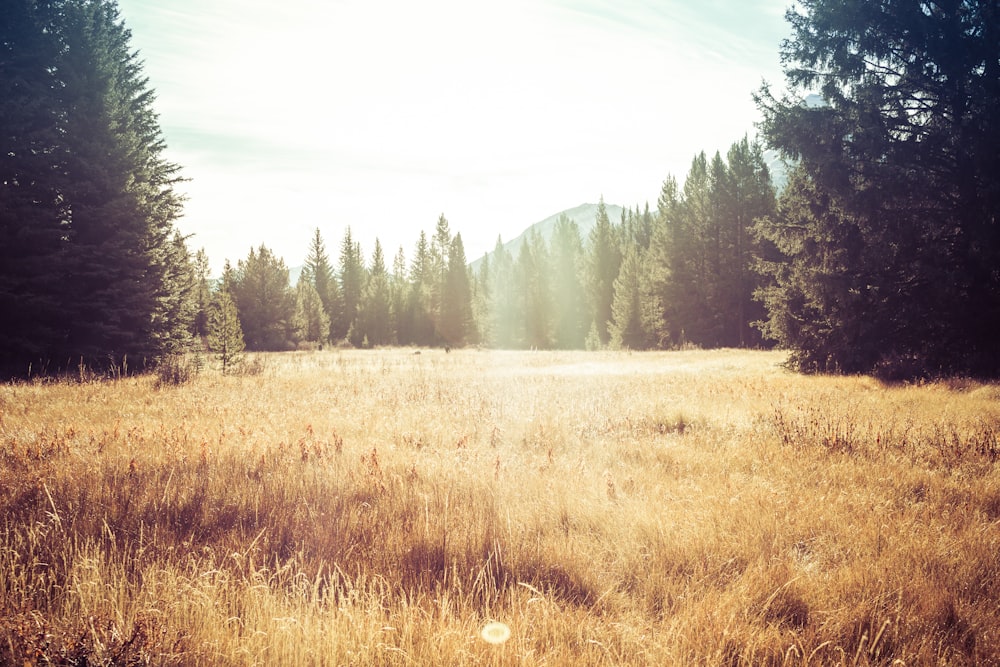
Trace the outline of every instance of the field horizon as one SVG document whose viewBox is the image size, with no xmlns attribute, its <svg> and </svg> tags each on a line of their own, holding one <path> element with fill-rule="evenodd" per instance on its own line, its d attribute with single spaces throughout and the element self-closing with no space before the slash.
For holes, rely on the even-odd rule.
<svg viewBox="0 0 1000 667">
<path fill-rule="evenodd" d="M 210 367 L 182 385 L 161 384 L 153 374 L 100 382 L 28 382 L 0 385 L 0 664 L 303 665 L 849 665 L 1000 664 L 1000 385 L 963 379 L 889 386 L 867 377 L 803 376 L 784 369 L 785 353 L 773 351 L 547 352 L 396 349 L 251 354 L 254 372 L 225 376 Z M 490 622 L 509 627 L 509 639 L 492 644 L 480 634 Z"/>
</svg>

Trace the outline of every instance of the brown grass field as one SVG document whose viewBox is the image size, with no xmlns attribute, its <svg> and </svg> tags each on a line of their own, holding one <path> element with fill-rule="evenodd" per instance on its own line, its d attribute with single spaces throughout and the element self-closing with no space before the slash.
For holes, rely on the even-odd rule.
<svg viewBox="0 0 1000 667">
<path fill-rule="evenodd" d="M 955 380 L 914 386 L 884 386 L 869 378 L 796 375 L 783 369 L 778 352 L 564 353 L 394 350 L 293 353 L 261 357 L 259 373 L 225 376 L 208 368 L 187 384 L 159 386 L 154 375 L 100 382 L 21 383 L 0 386 L 0 665 L 1000 665 L 1000 385 Z M 505 623 L 512 633 L 503 644 L 486 643 L 479 632 L 491 620 Z"/>
</svg>

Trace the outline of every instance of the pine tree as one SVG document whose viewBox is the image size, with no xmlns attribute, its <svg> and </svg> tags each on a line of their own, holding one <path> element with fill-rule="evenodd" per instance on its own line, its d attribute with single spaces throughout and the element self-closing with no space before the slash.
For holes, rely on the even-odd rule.
<svg viewBox="0 0 1000 667">
<path fill-rule="evenodd" d="M 490 292 L 492 296 L 491 325 L 495 346 L 504 349 L 510 349 L 522 345 L 519 331 L 523 325 L 524 312 L 519 308 L 519 301 L 513 259 L 498 236 L 492 256 L 491 267 Z"/>
<path fill-rule="evenodd" d="M 114 2 L 73 0 L 57 3 L 10 0 L 0 23 L 0 125 L 5 136 L 0 166 L 0 365 L 20 370 L 35 361 L 53 371 L 81 363 L 97 367 L 109 365 L 139 367 L 181 347 L 190 335 L 188 324 L 171 317 L 182 298 L 171 291 L 181 285 L 182 257 L 176 250 L 174 222 L 180 213 L 181 199 L 174 191 L 178 168 L 163 158 L 164 145 L 152 106 L 153 96 Z"/>
<path fill-rule="evenodd" d="M 586 288 L 589 300 L 592 325 L 602 346 L 607 344 L 610 338 L 608 326 L 612 319 L 612 306 L 614 298 L 614 282 L 618 275 L 621 262 L 620 246 L 616 238 L 617 233 L 608 216 L 603 198 L 601 196 L 596 216 L 595 225 L 590 234 L 586 258 Z"/>
<path fill-rule="evenodd" d="M 649 345 L 649 337 L 644 329 L 641 281 L 645 262 L 638 245 L 630 244 L 625 252 L 620 271 L 615 281 L 609 344 L 613 349 L 646 349 Z"/>
<path fill-rule="evenodd" d="M 296 287 L 296 294 L 295 311 L 292 322 L 295 340 L 301 342 L 321 348 L 324 343 L 329 339 L 330 320 L 323 306 L 322 299 L 306 272 L 300 274 Z"/>
<path fill-rule="evenodd" d="M 765 118 L 761 129 L 768 143 L 799 164 L 799 180 L 761 234 L 785 254 L 784 261 L 770 264 L 766 331 L 791 348 L 803 369 L 885 373 L 902 376 L 947 373 L 1000 374 L 1000 346 L 995 345 L 1000 323 L 1000 133 L 1000 10 L 993 0 L 958 0 L 948 3 L 917 3 L 900 0 L 847 4 L 830 0 L 805 0 L 786 14 L 794 32 L 781 48 L 789 94 L 778 99 L 765 87 L 756 98 Z M 823 103 L 806 105 L 798 97 L 808 91 L 818 91 Z M 798 336 L 787 323 L 802 317 L 801 327 L 812 335 Z M 810 269 L 834 258 L 826 272 Z M 832 238 L 847 244 L 840 251 L 829 244 Z M 804 197 L 816 199 L 811 212 Z"/>
<path fill-rule="evenodd" d="M 400 246 L 393 261 L 393 267 L 390 279 L 390 317 L 392 337 L 392 343 L 403 345 L 409 344 L 410 328 L 407 318 L 407 309 L 406 304 L 408 288 L 405 253 L 402 246 Z"/>
<path fill-rule="evenodd" d="M 0 375 L 38 373 L 48 362 L 62 363 L 62 318 L 61 278 L 52 268 L 64 243 L 68 212 L 60 194 L 65 187 L 59 156 L 62 150 L 60 101 L 57 94 L 59 83 L 54 67 L 60 47 L 56 29 L 57 16 L 50 4 L 24 1 L 8 3 L 0 25 L 0 131 L 3 143 L 0 152 Z"/>
<path fill-rule="evenodd" d="M 523 241 L 515 266 L 515 273 L 520 297 L 521 331 L 520 338 L 524 346 L 536 349 L 545 349 L 551 347 L 551 307 L 548 275 L 550 270 L 546 245 L 536 228 Z"/>
<path fill-rule="evenodd" d="M 553 324 L 554 345 L 561 349 L 583 349 L 589 321 L 581 278 L 583 258 L 583 249 L 578 224 L 564 215 L 556 221 L 551 244 L 551 261 Z"/>
<path fill-rule="evenodd" d="M 871 313 L 878 309 L 879 296 L 874 290 L 854 290 L 855 283 L 877 284 L 878 280 L 873 264 L 865 265 L 852 258 L 864 251 L 863 234 L 857 222 L 837 206 L 834 199 L 821 191 L 803 169 L 796 169 L 790 175 L 774 219 L 762 220 L 756 229 L 761 238 L 774 244 L 776 252 L 770 259 L 761 259 L 761 267 L 772 279 L 757 292 L 770 314 L 762 326 L 764 335 L 790 347 L 792 365 L 805 372 L 859 371 L 870 368 L 876 362 L 871 350 L 879 348 L 882 336 L 878 322 Z M 807 249 L 811 261 L 787 261 L 788 257 L 801 258 Z"/>
<path fill-rule="evenodd" d="M 491 316 L 493 305 L 493 297 L 491 277 L 492 271 L 489 253 L 485 253 L 480 263 L 478 272 L 475 277 L 473 293 L 473 309 L 478 343 L 484 346 L 491 347 L 495 345 L 495 338 Z"/>
<path fill-rule="evenodd" d="M 429 313 L 434 324 L 435 334 L 433 343 L 437 344 L 443 341 L 444 337 L 442 317 L 445 307 L 443 303 L 449 270 L 448 259 L 452 238 L 449 223 L 442 213 L 436 223 L 434 235 L 431 240 L 429 259 Z"/>
<path fill-rule="evenodd" d="M 262 244 L 257 250 L 251 249 L 246 260 L 239 260 L 230 288 L 237 306 L 247 348 L 256 351 L 277 351 L 290 349 L 294 335 L 293 322 L 295 311 L 295 296 L 289 285 L 289 273 L 284 260 L 277 257 Z"/>
<path fill-rule="evenodd" d="M 445 281 L 442 292 L 441 335 L 446 346 L 461 347 L 473 341 L 475 328 L 472 307 L 472 293 L 463 242 L 460 234 L 455 234 L 449 245 Z"/>
<path fill-rule="evenodd" d="M 63 10 L 65 55 L 57 65 L 64 86 L 61 93 L 68 102 L 64 128 L 67 144 L 65 168 L 69 181 L 63 195 L 70 204 L 68 238 L 59 261 L 66 278 L 67 350 L 96 364 L 132 357 L 134 362 L 158 357 L 172 337 L 184 336 L 186 327 L 163 316 L 160 307 L 172 255 L 173 221 L 180 215 L 181 199 L 172 189 L 178 168 L 162 159 L 164 146 L 152 107 L 153 94 L 146 87 L 137 53 L 129 51 L 130 34 L 121 23 L 113 2 L 68 3 Z"/>
<path fill-rule="evenodd" d="M 320 230 L 317 227 L 311 241 L 302 273 L 315 289 L 322 303 L 323 309 L 329 320 L 331 328 L 321 342 L 335 338 L 333 328 L 343 317 L 343 307 L 340 291 L 334 275 L 334 270 L 327 254 Z"/>
<path fill-rule="evenodd" d="M 390 318 L 391 306 L 390 283 L 380 242 L 377 238 L 369 269 L 364 301 L 364 330 L 363 335 L 371 346 L 390 344 L 392 338 L 392 332 Z"/>
<path fill-rule="evenodd" d="M 157 352 L 157 362 L 169 361 L 176 362 L 177 358 L 193 348 L 193 331 L 198 311 L 197 292 L 193 265 L 184 238 L 179 232 L 175 232 L 171 245 L 166 249 L 167 253 L 164 258 L 164 271 L 161 288 L 156 292 L 157 307 L 152 315 L 151 338 Z"/>
<path fill-rule="evenodd" d="M 692 343 L 706 347 L 760 345 L 761 339 L 750 326 L 762 316 L 762 308 L 753 298 L 760 281 L 754 269 L 759 248 L 752 233 L 753 221 L 774 211 L 774 191 L 760 146 L 745 137 L 730 148 L 725 161 L 719 152 L 709 161 L 703 152 L 695 157 L 681 193 L 672 176 L 665 181 L 659 197 L 657 222 L 651 235 L 648 269 L 640 283 L 643 325 L 650 344 L 674 344 Z"/>
<path fill-rule="evenodd" d="M 672 175 L 664 180 L 657 203 L 657 211 L 652 229 L 649 256 L 649 268 L 644 278 L 644 290 L 650 297 L 647 328 L 655 335 L 657 347 L 663 348 L 680 345 L 683 341 L 683 329 L 679 322 L 674 301 L 674 281 L 682 281 L 686 267 L 683 255 L 675 251 L 683 244 L 683 227 L 678 183 Z"/>
<path fill-rule="evenodd" d="M 435 344 L 434 322 L 432 318 L 432 293 L 435 275 L 431 263 L 431 255 L 425 231 L 421 231 L 419 236 L 410 270 L 410 289 L 408 304 L 410 330 L 409 341 L 417 345 L 431 345 Z"/>
<path fill-rule="evenodd" d="M 236 305 L 230 293 L 231 286 L 229 280 L 232 273 L 227 261 L 225 276 L 222 283 L 212 296 L 208 310 L 208 333 L 206 342 L 210 351 L 217 355 L 222 365 L 222 371 L 225 375 L 233 366 L 241 361 L 245 345 Z"/>
<path fill-rule="evenodd" d="M 728 317 L 732 318 L 724 345 L 746 347 L 764 345 L 759 328 L 752 325 L 762 320 L 766 314 L 763 305 L 753 297 L 763 281 L 754 268 L 763 251 L 755 241 L 753 230 L 757 220 L 774 215 L 776 203 L 774 186 L 760 144 L 745 137 L 732 145 L 727 154 L 727 164 L 729 172 L 729 224 L 732 248 L 728 289 L 732 292 Z"/>
<path fill-rule="evenodd" d="M 347 227 L 341 244 L 340 257 L 340 289 L 343 306 L 340 322 L 334 328 L 334 334 L 336 339 L 349 338 L 352 344 L 359 345 L 363 336 L 358 335 L 361 325 L 358 319 L 365 283 L 365 269 L 360 244 L 353 240 L 350 227 Z"/>
<path fill-rule="evenodd" d="M 208 308 L 212 295 L 210 283 L 210 268 L 209 259 L 203 247 L 195 255 L 192 265 L 192 278 L 194 286 L 194 299 L 196 311 L 193 325 L 192 334 L 201 341 L 207 334 L 207 328 Z"/>
</svg>

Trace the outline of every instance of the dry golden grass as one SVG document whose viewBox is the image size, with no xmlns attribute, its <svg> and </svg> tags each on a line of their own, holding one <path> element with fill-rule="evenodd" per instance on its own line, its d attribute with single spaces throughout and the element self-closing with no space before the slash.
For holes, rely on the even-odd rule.
<svg viewBox="0 0 1000 667">
<path fill-rule="evenodd" d="M 721 351 L 634 354 L 384 350 L 299 353 L 267 357 L 259 375 L 223 377 L 210 371 L 179 387 L 158 387 L 152 376 L 91 384 L 19 384 L 0 387 L 0 664 L 363 665 L 788 665 L 999 664 L 1000 651 L 1000 387 L 965 381 L 890 388 L 864 378 L 801 377 L 782 370 L 780 353 Z M 494 646 L 479 633 L 492 620 L 509 625 L 511 638 Z"/>
</svg>

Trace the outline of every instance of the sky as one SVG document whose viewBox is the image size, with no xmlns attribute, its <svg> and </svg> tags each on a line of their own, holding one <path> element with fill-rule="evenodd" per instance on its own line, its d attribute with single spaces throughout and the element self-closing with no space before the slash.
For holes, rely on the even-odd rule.
<svg viewBox="0 0 1000 667">
<path fill-rule="evenodd" d="M 401 246 L 409 263 L 421 229 L 431 236 L 442 213 L 462 240 L 470 262 L 548 216 L 602 197 L 609 204 L 653 207 L 665 177 L 684 178 L 696 153 L 722 151 L 754 130 L 760 116 L 751 96 L 765 80 L 780 88 L 779 44 L 790 32 L 783 16 L 789 0 L 281 0 L 118 0 L 119 9 L 153 90 L 168 159 L 182 167 L 185 213 L 178 223 L 192 250 L 204 248 L 217 275 L 227 258 L 234 264 L 263 243 L 291 267 L 302 265 L 317 227 L 334 262 L 347 227 L 368 259 L 378 237 L 388 264 Z"/>
</svg>

